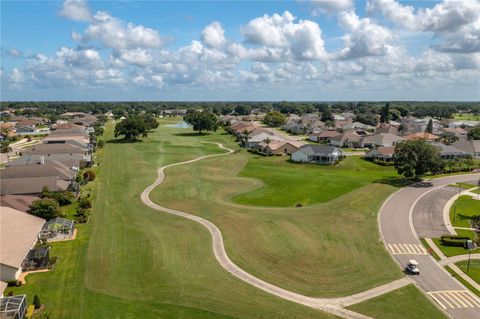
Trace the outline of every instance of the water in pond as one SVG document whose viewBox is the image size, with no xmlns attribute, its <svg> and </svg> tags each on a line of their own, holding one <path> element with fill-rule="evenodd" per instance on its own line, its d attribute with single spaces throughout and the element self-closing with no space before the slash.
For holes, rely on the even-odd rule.
<svg viewBox="0 0 480 319">
<path fill-rule="evenodd" d="M 190 127 L 192 126 L 187 123 L 183 121 L 181 122 L 179 122 L 174 124 L 170 124 L 166 125 L 167 127 L 178 128 L 192 128 Z"/>
</svg>

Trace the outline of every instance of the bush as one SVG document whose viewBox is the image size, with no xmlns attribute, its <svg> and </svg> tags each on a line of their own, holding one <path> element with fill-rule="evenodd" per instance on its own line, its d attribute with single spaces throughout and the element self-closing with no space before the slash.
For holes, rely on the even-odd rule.
<svg viewBox="0 0 480 319">
<path fill-rule="evenodd" d="M 39 309 L 41 307 L 41 303 L 39 298 L 38 295 L 34 295 L 33 301 L 32 304 L 34 305 L 35 309 Z"/>
<path fill-rule="evenodd" d="M 97 143 L 97 147 L 99 148 L 103 148 L 105 144 L 106 143 L 102 140 L 98 140 Z"/>
<path fill-rule="evenodd" d="M 75 220 L 75 222 L 80 223 L 85 223 L 87 222 L 90 215 L 90 211 L 87 209 L 85 209 L 79 208 L 76 212 L 74 216 Z"/>
<path fill-rule="evenodd" d="M 46 197 L 35 201 L 30 205 L 28 212 L 31 214 L 44 219 L 49 220 L 55 217 L 59 217 L 63 216 L 58 203 L 55 199 L 49 198 Z"/>
<path fill-rule="evenodd" d="M 11 281 L 7 281 L 7 286 L 10 287 L 19 287 L 23 284 L 19 281 L 17 280 L 13 280 Z"/>
<path fill-rule="evenodd" d="M 90 170 L 86 170 L 83 174 L 83 179 L 87 181 L 88 183 L 88 181 L 92 181 L 94 180 L 96 176 L 94 172 Z"/>
<path fill-rule="evenodd" d="M 79 203 L 79 207 L 83 209 L 88 209 L 92 207 L 91 201 L 89 199 L 85 197 L 81 197 L 78 202 Z"/>
<path fill-rule="evenodd" d="M 441 241 L 443 245 L 448 246 L 461 247 L 465 247 L 465 244 L 467 240 L 470 240 L 470 238 L 465 236 L 453 235 L 443 235 L 445 236 L 441 236 Z"/>
<path fill-rule="evenodd" d="M 60 206 L 64 206 L 69 204 L 73 201 L 75 197 L 74 196 L 71 192 L 67 191 L 49 191 L 47 187 L 44 187 L 42 191 L 42 198 L 51 198 L 56 200 Z"/>
</svg>

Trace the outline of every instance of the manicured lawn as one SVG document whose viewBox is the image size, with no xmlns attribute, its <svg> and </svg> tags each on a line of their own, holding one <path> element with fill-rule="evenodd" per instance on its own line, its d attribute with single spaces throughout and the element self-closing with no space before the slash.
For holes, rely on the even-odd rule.
<svg viewBox="0 0 480 319">
<path fill-rule="evenodd" d="M 460 227 L 471 227 L 470 221 L 472 217 L 480 215 L 480 200 L 473 199 L 471 196 L 464 195 L 457 199 L 452 206 L 450 210 L 450 219 L 453 226 Z M 454 213 L 456 210 L 456 216 L 454 219 Z"/>
<path fill-rule="evenodd" d="M 272 206 L 281 207 L 294 206 L 299 203 L 306 205 L 326 202 L 377 181 L 388 182 L 398 176 L 393 167 L 380 166 L 362 159 L 356 156 L 349 156 L 339 164 L 335 166 L 327 166 L 311 164 L 300 164 L 288 162 L 286 157 L 269 157 L 253 156 L 254 158 L 247 163 L 240 173 L 240 177 L 256 179 L 258 187 L 246 193 L 240 194 L 234 197 L 233 201 L 238 204 L 258 206 Z"/>
<path fill-rule="evenodd" d="M 441 243 L 439 238 L 433 238 L 432 240 L 447 257 L 452 257 L 452 256 L 468 254 L 468 250 L 462 247 L 446 246 L 445 246 Z M 456 230 L 459 235 L 464 236 L 469 236 L 472 240 L 473 238 L 473 233 L 469 231 Z M 471 252 L 476 253 L 480 252 L 480 248 L 476 248 Z"/>
<path fill-rule="evenodd" d="M 470 268 L 468 274 L 467 271 L 468 265 L 468 261 L 462 261 L 456 264 L 463 272 L 469 276 L 475 281 L 480 284 L 480 260 L 471 259 L 470 264 Z"/>
<path fill-rule="evenodd" d="M 448 266 L 446 266 L 445 269 L 454 277 L 459 281 L 466 287 L 475 294 L 480 297 L 480 291 L 477 290 L 471 285 L 461 277 Z"/>
<path fill-rule="evenodd" d="M 454 114 L 454 119 L 457 120 L 475 121 L 480 121 L 480 115 L 470 114 L 462 114 L 456 113 L 458 114 Z"/>
<path fill-rule="evenodd" d="M 447 317 L 413 285 L 409 285 L 389 293 L 358 304 L 353 305 L 347 308 L 377 319 L 398 319 L 411 318 L 420 319 L 441 318 L 445 318 Z"/>
<path fill-rule="evenodd" d="M 201 139 L 217 140 L 238 151 L 232 155 L 208 159 L 186 165 L 167 168 L 165 181 L 151 193 L 152 200 L 164 206 L 199 215 L 215 223 L 223 233 L 226 249 L 231 259 L 240 267 L 258 277 L 286 289 L 312 296 L 334 297 L 347 295 L 365 290 L 401 277 L 401 271 L 385 250 L 379 238 L 376 216 L 379 208 L 385 199 L 398 188 L 385 183 L 372 184 L 371 181 L 395 175 L 390 168 L 380 167 L 356 158 L 348 160 L 344 164 L 348 172 L 343 172 L 340 168 L 287 163 L 284 158 L 260 157 L 238 149 L 230 136 L 215 134 Z M 262 186 L 261 182 L 257 179 L 243 177 L 245 169 L 254 175 L 254 168 L 261 180 L 271 172 L 274 179 L 280 182 L 269 184 L 269 189 L 258 202 L 274 200 L 276 204 L 291 206 L 298 201 L 298 194 L 304 194 L 308 203 L 324 201 L 324 203 L 299 208 L 293 207 L 260 207 L 240 205 L 231 201 L 232 197 Z M 331 185 L 337 193 L 336 198 L 326 188 L 322 188 L 322 182 Z M 169 139 L 175 143 L 186 142 L 195 137 L 184 136 L 179 141 L 174 137 Z M 358 176 L 351 179 L 357 187 L 348 184 L 349 176 L 356 171 Z M 371 165 L 376 173 L 375 179 L 367 171 Z M 282 176 L 291 181 L 296 180 L 293 184 L 282 182 Z M 349 188 L 345 190 L 335 185 L 335 181 Z M 314 196 L 304 190 L 312 187 Z M 367 178 L 370 182 L 361 181 L 360 176 Z"/>
<path fill-rule="evenodd" d="M 77 240 L 52 244 L 52 255 L 60 257 L 54 271 L 27 276 L 27 285 L 14 289 L 15 293 L 28 293 L 29 303 L 37 293 L 52 318 L 259 318 L 333 318 L 325 313 L 274 297 L 236 279 L 219 266 L 212 253 L 210 235 L 202 226 L 190 221 L 151 210 L 142 204 L 139 197 L 142 190 L 156 179 L 156 169 L 162 165 L 220 151 L 216 147 L 199 143 L 197 136 L 176 136 L 188 130 L 172 129 L 163 126 L 142 142 L 130 144 L 106 143 L 104 157 L 100 156 L 97 174 L 98 191 L 94 199 L 94 208 L 89 224 L 79 226 Z M 204 136 L 200 139 L 225 139 L 220 133 L 213 136 Z M 112 136 L 112 126 L 106 128 L 107 135 Z"/>
</svg>

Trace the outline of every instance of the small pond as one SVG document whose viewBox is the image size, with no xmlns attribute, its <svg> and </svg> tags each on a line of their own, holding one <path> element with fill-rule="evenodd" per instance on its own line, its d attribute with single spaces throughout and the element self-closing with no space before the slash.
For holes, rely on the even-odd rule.
<svg viewBox="0 0 480 319">
<path fill-rule="evenodd" d="M 181 122 L 179 122 L 174 124 L 170 124 L 166 125 L 167 127 L 176 128 L 189 128 L 193 127 L 189 124 L 183 121 Z"/>
</svg>

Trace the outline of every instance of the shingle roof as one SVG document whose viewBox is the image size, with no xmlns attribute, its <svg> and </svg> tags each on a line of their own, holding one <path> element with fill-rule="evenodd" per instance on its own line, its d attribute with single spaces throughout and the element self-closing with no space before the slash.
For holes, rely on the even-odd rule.
<svg viewBox="0 0 480 319">
<path fill-rule="evenodd" d="M 60 180 L 57 176 L 51 176 L 47 177 L 38 177 L 20 178 L 0 179 L 0 195 L 10 195 L 33 194 L 37 194 L 41 193 L 44 187 L 48 187 L 52 191 L 60 191 L 67 190 L 69 182 Z"/>
<path fill-rule="evenodd" d="M 335 152 L 335 151 L 339 151 L 341 154 L 341 150 L 335 147 L 331 146 L 321 145 L 307 144 L 300 147 L 300 151 L 301 151 L 308 155 L 312 155 L 323 156 L 329 155 Z"/>
<path fill-rule="evenodd" d="M 0 212 L 0 248 L 0 263 L 16 268 L 19 268 L 30 249 L 36 241 L 37 237 L 45 222 L 45 220 L 19 211 L 8 207 L 1 207 Z"/>
<path fill-rule="evenodd" d="M 85 154 L 89 151 L 85 148 L 80 147 L 67 143 L 61 143 L 55 144 L 41 143 L 43 144 L 38 144 L 22 152 L 25 154 L 37 154 L 41 155 L 46 154 L 75 154 L 73 153 L 81 154 Z"/>
<path fill-rule="evenodd" d="M 45 177 L 54 176 L 58 177 L 63 180 L 71 180 L 77 173 L 66 167 L 60 163 L 56 163 L 49 161 L 44 164 L 34 164 L 26 165 L 10 166 L 0 170 L 0 178 L 3 179 L 17 178 L 32 177 Z"/>
<path fill-rule="evenodd" d="M 480 140 L 470 140 L 468 141 L 457 141 L 451 144 L 454 147 L 467 152 L 469 153 L 473 153 L 480 152 Z"/>
</svg>

